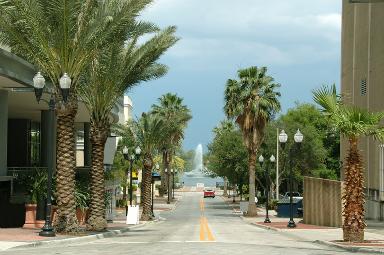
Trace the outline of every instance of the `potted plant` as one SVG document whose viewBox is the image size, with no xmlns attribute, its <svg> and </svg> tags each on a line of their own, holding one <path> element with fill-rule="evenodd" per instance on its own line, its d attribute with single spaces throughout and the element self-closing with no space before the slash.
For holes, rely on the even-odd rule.
<svg viewBox="0 0 384 255">
<path fill-rule="evenodd" d="M 76 184 L 75 192 L 76 210 L 76 215 L 80 225 L 85 225 L 88 211 L 89 196 L 90 197 L 87 187 L 79 182 L 77 183 Z"/>
<path fill-rule="evenodd" d="M 43 169 L 37 168 L 31 175 L 25 176 L 27 177 L 24 181 L 26 189 L 27 189 L 28 195 L 27 203 L 25 205 L 26 210 L 25 219 L 25 223 L 22 228 L 40 228 L 44 226 L 44 220 L 36 220 L 37 212 L 37 203 L 40 199 L 40 201 L 45 201 L 47 192 L 46 193 L 47 183 L 47 172 Z"/>
</svg>

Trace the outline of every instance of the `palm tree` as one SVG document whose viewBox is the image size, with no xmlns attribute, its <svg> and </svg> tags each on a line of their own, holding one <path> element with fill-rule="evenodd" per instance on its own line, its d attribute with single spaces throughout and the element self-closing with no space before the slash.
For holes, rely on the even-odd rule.
<svg viewBox="0 0 384 255">
<path fill-rule="evenodd" d="M 161 182 L 162 190 L 169 190 L 166 184 L 169 184 L 173 181 L 166 178 L 168 178 L 165 174 L 165 169 L 170 170 L 170 162 L 172 162 L 172 157 L 184 137 L 184 131 L 187 125 L 188 121 L 192 118 L 191 113 L 187 106 L 183 104 L 183 99 L 179 97 L 176 94 L 168 93 L 158 99 L 160 104 L 156 105 L 157 104 L 152 105 L 152 113 L 158 116 L 163 119 L 164 125 L 167 127 L 162 135 L 162 146 L 161 144 L 162 151 L 162 155 L 163 167 L 161 175 L 162 177 Z"/>
<path fill-rule="evenodd" d="M 164 126 L 163 120 L 157 116 L 150 113 L 143 113 L 140 119 L 136 120 L 132 120 L 127 123 L 127 125 L 117 125 L 116 130 L 117 134 L 124 137 L 125 136 L 134 137 L 136 144 L 142 149 L 143 161 L 143 165 L 141 189 L 141 202 L 143 210 L 141 216 L 141 220 L 146 221 L 152 219 L 151 204 L 151 187 L 152 171 L 154 163 L 154 156 L 158 150 Z"/>
<path fill-rule="evenodd" d="M 249 157 L 249 204 L 247 216 L 257 216 L 257 210 L 255 202 L 255 172 L 256 156 L 263 140 L 265 127 L 271 119 L 280 109 L 280 104 L 278 100 L 280 93 L 274 90 L 281 86 L 275 82 L 273 78 L 267 75 L 267 67 L 252 67 L 238 70 L 239 81 L 230 79 L 227 81 L 225 93 L 225 105 L 224 110 L 228 118 L 234 118 L 242 131 L 243 141 L 248 151 Z"/>
<path fill-rule="evenodd" d="M 380 127 L 380 123 L 384 117 L 384 112 L 373 113 L 361 108 L 344 104 L 341 96 L 337 94 L 335 84 L 330 88 L 324 87 L 313 92 L 315 102 L 321 106 L 324 113 L 329 119 L 329 124 L 349 141 L 349 150 L 345 160 L 344 171 L 344 190 L 342 198 L 343 202 L 343 214 L 344 218 L 343 225 L 343 235 L 344 241 L 356 242 L 360 242 L 364 241 L 364 231 L 365 227 L 364 210 L 365 197 L 364 194 L 364 187 L 363 164 L 361 155 L 358 149 L 359 138 L 363 136 L 373 137 L 374 139 L 383 140 L 384 136 L 384 128 Z"/>
<path fill-rule="evenodd" d="M 104 190 L 104 147 L 110 131 L 110 114 L 117 101 L 121 98 L 126 90 L 136 85 L 140 82 L 158 78 L 164 75 L 167 71 L 167 67 L 156 62 L 163 53 L 170 47 L 176 43 L 177 39 L 174 35 L 175 31 L 175 27 L 171 27 L 159 32 L 145 43 L 141 45 L 137 45 L 138 38 L 148 33 L 153 33 L 158 30 L 155 26 L 149 23 L 138 23 L 131 33 L 132 37 L 124 42 L 113 44 L 96 57 L 87 71 L 83 81 L 80 86 L 80 95 L 89 111 L 91 116 L 92 170 L 90 174 L 91 178 L 91 194 L 90 213 L 87 222 L 87 229 L 99 231 L 105 229 L 107 225 L 105 217 Z"/>
<path fill-rule="evenodd" d="M 75 153 L 75 130 L 74 119 L 78 110 L 77 99 L 77 93 L 78 81 L 82 72 L 90 63 L 98 52 L 106 46 L 116 41 L 124 41 L 137 15 L 153 0 L 124 0 L 120 1 L 110 0 L 101 1 L 95 0 L 31 0 L 27 1 L 11 0 L 2 0 L 0 4 L 0 44 L 9 46 L 13 52 L 31 63 L 45 75 L 49 77 L 52 83 L 55 97 L 60 104 L 56 109 L 58 118 L 57 123 L 57 169 L 56 173 L 57 189 L 58 216 L 55 223 L 56 231 L 61 232 L 71 232 L 79 230 L 75 213 L 74 182 L 76 162 Z M 63 103 L 60 93 L 59 79 L 66 72 L 72 80 L 70 97 L 67 103 Z"/>
</svg>

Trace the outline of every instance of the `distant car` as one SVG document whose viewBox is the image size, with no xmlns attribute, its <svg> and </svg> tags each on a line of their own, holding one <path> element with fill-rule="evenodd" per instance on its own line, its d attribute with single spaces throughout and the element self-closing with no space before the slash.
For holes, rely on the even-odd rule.
<svg viewBox="0 0 384 255">
<path fill-rule="evenodd" d="M 204 198 L 209 197 L 215 198 L 215 190 L 209 188 L 205 188 L 207 189 L 204 189 Z"/>
<path fill-rule="evenodd" d="M 302 199 L 303 198 L 301 194 L 298 192 L 292 192 L 292 196 L 293 198 L 297 198 Z M 290 192 L 286 192 L 284 196 L 284 197 L 289 198 L 290 196 Z"/>
</svg>

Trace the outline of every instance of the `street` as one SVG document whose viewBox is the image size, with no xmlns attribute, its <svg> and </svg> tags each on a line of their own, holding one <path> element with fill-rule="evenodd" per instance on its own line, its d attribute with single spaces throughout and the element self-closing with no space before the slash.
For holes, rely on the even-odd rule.
<svg viewBox="0 0 384 255">
<path fill-rule="evenodd" d="M 5 251 L 0 254 L 102 254 L 142 254 L 147 255 L 156 254 L 245 254 L 350 254 L 350 253 L 319 245 L 306 241 L 301 241 L 288 234 L 262 229 L 245 223 L 238 215 L 233 214 L 231 208 L 225 203 L 221 197 L 209 198 L 202 198 L 201 192 L 184 192 L 181 200 L 174 211 L 168 211 L 161 214 L 161 221 L 147 224 L 117 237 L 107 238 L 89 242 L 83 242 L 66 245 L 47 245 L 39 247 Z"/>
</svg>

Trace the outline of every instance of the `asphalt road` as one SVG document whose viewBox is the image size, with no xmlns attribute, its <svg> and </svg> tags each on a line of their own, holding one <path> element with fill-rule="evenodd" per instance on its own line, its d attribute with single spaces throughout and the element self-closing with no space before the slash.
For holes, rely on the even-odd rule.
<svg viewBox="0 0 384 255">
<path fill-rule="evenodd" d="M 162 255 L 185 254 L 213 255 L 218 254 L 261 254 L 265 255 L 280 254 L 293 254 L 297 255 L 306 254 L 350 254 L 346 252 L 307 242 L 301 241 L 277 232 L 261 229 L 243 222 L 238 215 L 234 215 L 230 209 L 220 197 L 203 199 L 201 193 L 190 193 L 184 193 L 181 201 L 177 206 L 176 210 L 169 212 L 164 212 L 161 216 L 163 220 L 140 227 L 117 237 L 102 239 L 90 242 L 84 242 L 68 245 L 43 246 L 21 250 L 8 250 L 0 254 L 32 254 L 36 255 L 49 254 L 115 254 L 139 254 L 143 255 L 158 254 Z"/>
</svg>

